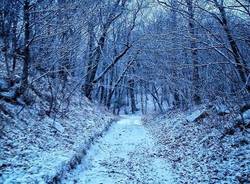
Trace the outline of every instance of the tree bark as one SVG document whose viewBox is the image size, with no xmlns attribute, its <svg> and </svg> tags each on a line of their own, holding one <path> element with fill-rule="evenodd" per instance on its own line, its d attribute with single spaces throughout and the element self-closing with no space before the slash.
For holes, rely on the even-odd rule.
<svg viewBox="0 0 250 184">
<path fill-rule="evenodd" d="M 94 79 L 95 79 L 98 67 L 102 54 L 103 49 L 104 49 L 106 38 L 108 34 L 108 31 L 111 25 L 122 13 L 122 11 L 118 13 L 117 14 L 117 9 L 120 5 L 120 2 L 122 5 L 120 6 L 124 6 L 127 0 L 117 0 L 114 5 L 114 7 L 113 11 L 109 14 L 106 22 L 103 26 L 102 34 L 101 35 L 99 40 L 98 41 L 97 46 L 94 50 L 90 56 L 88 65 L 86 81 L 85 82 L 84 88 L 85 96 L 91 100 L 92 98 L 91 94 L 93 90 L 94 84 Z M 93 32 L 93 27 L 91 31 Z"/>
<path fill-rule="evenodd" d="M 188 21 L 188 26 L 191 39 L 190 44 L 191 48 L 191 52 L 193 69 L 193 93 L 192 97 L 195 104 L 197 105 L 201 103 L 201 98 L 199 95 L 199 85 L 200 79 L 199 75 L 198 62 L 198 55 L 196 39 L 195 28 L 194 15 L 193 0 L 186 0 L 186 2 L 188 10 L 189 17 Z"/>
<path fill-rule="evenodd" d="M 112 89 L 109 93 L 107 99 L 107 107 L 110 108 L 111 104 L 111 100 L 114 93 L 119 84 L 122 80 L 130 67 L 134 62 L 134 60 L 130 61 L 129 61 L 126 67 L 120 76 L 117 80 L 113 87 L 110 89 Z"/>
<path fill-rule="evenodd" d="M 234 39 L 228 24 L 228 22 L 225 9 L 223 5 L 224 4 L 219 4 L 217 0 L 214 0 L 214 2 L 220 13 L 221 17 L 221 19 L 219 19 L 219 21 L 223 28 L 225 32 L 231 48 L 235 62 L 236 66 L 236 70 L 237 70 L 241 80 L 246 86 L 248 93 L 250 93 L 250 85 L 247 84 L 247 76 L 249 75 L 249 71 L 247 71 L 247 68 L 241 58 L 239 48 L 235 40 Z"/>
<path fill-rule="evenodd" d="M 24 3 L 23 9 L 24 15 L 23 19 L 24 25 L 24 41 L 23 58 L 23 63 L 22 74 L 21 85 L 16 95 L 17 96 L 24 94 L 28 87 L 29 68 L 30 60 L 30 23 L 30 4 L 29 0 L 25 0 Z"/>
<path fill-rule="evenodd" d="M 129 89 L 127 90 L 129 90 L 129 94 L 131 102 L 131 110 L 133 114 L 137 111 L 135 98 L 134 87 L 135 83 L 134 79 L 130 79 L 128 82 Z"/>
</svg>

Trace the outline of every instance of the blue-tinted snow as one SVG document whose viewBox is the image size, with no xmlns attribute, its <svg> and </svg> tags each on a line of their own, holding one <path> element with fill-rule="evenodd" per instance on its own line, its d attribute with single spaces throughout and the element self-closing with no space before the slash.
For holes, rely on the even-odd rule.
<svg viewBox="0 0 250 184">
<path fill-rule="evenodd" d="M 120 183 L 135 184 L 143 183 L 146 184 L 168 184 L 174 183 L 173 178 L 173 173 L 171 173 L 171 169 L 167 161 L 156 156 L 158 149 L 154 140 L 144 127 L 141 122 L 140 116 L 123 116 L 121 120 L 114 124 L 105 136 L 98 141 L 90 150 L 84 159 L 81 165 L 73 172 L 66 177 L 63 181 L 64 184 L 76 183 L 85 184 L 116 184 Z"/>
<path fill-rule="evenodd" d="M 91 106 L 86 100 L 84 106 L 79 105 L 79 103 L 73 103 L 68 114 L 68 118 L 59 118 L 55 120 L 54 119 L 47 117 L 41 120 L 34 111 L 25 110 L 21 113 L 19 118 L 7 120 L 1 122 L 4 127 L 1 129 L 0 148 L 0 183 L 9 184 L 14 184 L 18 183 L 23 184 L 47 183 L 52 180 L 55 176 L 59 177 L 66 172 L 72 165 L 76 164 L 77 160 L 83 157 L 84 153 L 95 138 L 99 135 L 110 125 L 113 118 L 112 115 L 105 113 L 102 109 Z"/>
</svg>

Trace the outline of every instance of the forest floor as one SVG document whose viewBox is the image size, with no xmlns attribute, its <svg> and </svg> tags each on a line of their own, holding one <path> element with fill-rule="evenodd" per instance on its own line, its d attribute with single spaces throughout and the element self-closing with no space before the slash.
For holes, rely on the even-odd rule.
<svg viewBox="0 0 250 184">
<path fill-rule="evenodd" d="M 244 121 L 234 112 L 221 105 L 217 107 L 205 107 L 207 106 L 194 107 L 186 111 L 175 110 L 171 111 L 164 115 L 146 116 L 142 118 L 139 116 L 122 116 L 122 119 L 113 125 L 104 137 L 99 139 L 90 149 L 80 165 L 74 170 L 66 175 L 61 182 L 64 184 L 117 184 L 123 183 L 128 184 L 170 184 L 174 183 L 215 184 L 221 183 L 234 184 L 250 184 L 250 121 L 249 110 L 243 113 Z"/>
<path fill-rule="evenodd" d="M 81 104 L 77 102 L 72 102 L 71 107 L 64 118 L 40 117 L 34 109 L 25 109 L 20 113 L 19 117 L 14 118 L 8 118 L 0 119 L 0 183 L 9 184 L 38 184 L 48 183 L 57 181 L 64 173 L 73 168 L 74 168 L 85 154 L 91 144 L 100 136 L 105 133 L 115 119 L 115 117 L 92 104 L 86 100 L 82 100 Z M 18 112 L 19 109 L 15 107 Z"/>
<path fill-rule="evenodd" d="M 250 110 L 248 110 L 243 114 L 244 122 L 238 114 L 233 112 L 229 109 L 225 109 L 222 105 L 220 110 L 203 106 L 192 108 L 186 111 L 174 110 L 169 112 L 161 117 L 160 116 L 144 117 L 144 124 L 148 131 L 153 134 L 160 149 L 157 154 L 157 157 L 167 160 L 176 176 L 174 183 L 208 184 L 250 184 Z"/>
<path fill-rule="evenodd" d="M 244 122 L 239 118 L 237 114 L 225 109 L 219 112 L 213 108 L 208 108 L 204 106 L 191 108 L 187 111 L 173 110 L 163 115 L 141 116 L 131 115 L 121 116 L 120 120 L 111 125 L 112 116 L 90 106 L 75 106 L 70 113 L 70 118 L 53 120 L 46 118 L 36 122 L 33 117 L 17 122 L 9 122 L 1 129 L 0 162 L 0 183 L 10 184 L 15 183 L 51 183 L 49 182 L 68 184 L 153 184 L 192 183 L 196 184 L 239 183 L 246 184 L 250 183 L 250 109 L 243 114 Z"/>
<path fill-rule="evenodd" d="M 155 184 L 174 183 L 173 178 L 173 173 L 171 173 L 171 168 L 166 160 L 157 156 L 158 147 L 152 137 L 142 124 L 141 117 L 139 116 L 123 116 L 121 120 L 113 124 L 108 133 L 96 142 L 90 149 L 80 165 L 63 179 L 61 183 L 69 184 L 73 183 L 86 184 L 118 184 L 122 183 L 131 184 Z"/>
</svg>

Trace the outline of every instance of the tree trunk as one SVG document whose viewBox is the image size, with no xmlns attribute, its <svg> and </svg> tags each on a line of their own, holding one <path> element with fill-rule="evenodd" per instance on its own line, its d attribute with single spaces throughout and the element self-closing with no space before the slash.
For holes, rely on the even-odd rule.
<svg viewBox="0 0 250 184">
<path fill-rule="evenodd" d="M 193 69 L 193 93 L 192 97 L 195 104 L 197 105 L 201 103 L 201 98 L 199 95 L 199 84 L 200 80 L 198 68 L 198 56 L 196 39 L 195 28 L 194 15 L 193 0 L 186 0 L 187 7 L 188 9 L 189 17 L 188 22 L 189 20 L 188 26 L 191 39 L 190 44 L 191 48 L 191 52 Z"/>
<path fill-rule="evenodd" d="M 3 38 L 3 48 L 2 46 L 1 50 L 3 53 L 4 60 L 7 76 L 10 80 L 10 70 L 9 61 L 9 57 L 10 43 L 9 45 L 10 39 L 10 30 L 11 24 L 10 15 L 11 13 L 8 6 L 10 6 L 11 5 L 7 2 L 4 2 L 3 6 L 4 6 L 2 11 L 1 9 L 1 35 Z"/>
<path fill-rule="evenodd" d="M 115 89 L 113 91 L 113 86 L 112 88 L 113 84 L 114 76 L 115 71 L 113 67 L 110 74 L 110 77 L 109 86 L 108 93 L 106 101 L 106 104 L 109 109 L 110 106 L 112 97 Z"/>
<path fill-rule="evenodd" d="M 174 48 L 172 52 L 172 61 L 174 64 L 178 61 L 177 58 L 177 54 L 178 54 L 175 49 L 177 48 L 177 29 L 177 14 L 176 10 L 177 4 L 177 0 L 171 0 L 171 26 L 173 30 L 173 36 L 172 40 L 173 48 Z M 179 87 L 177 81 L 176 84 L 174 87 L 174 104 L 175 108 L 179 108 L 180 106 L 179 90 L 178 87 Z M 173 68 L 173 77 L 176 82 L 177 77 L 178 79 L 177 73 L 177 69 L 175 68 Z"/>
<path fill-rule="evenodd" d="M 93 22 L 89 22 L 88 27 L 88 33 L 89 37 L 88 44 L 88 57 L 87 70 L 87 74 L 85 82 L 84 91 L 86 97 L 91 98 L 90 95 L 91 94 L 90 89 L 91 85 L 90 87 L 91 78 L 90 80 L 92 69 L 94 66 L 94 38 L 95 40 L 94 31 L 94 27 L 92 23 Z"/>
<path fill-rule="evenodd" d="M 221 16 L 221 18 L 220 22 L 225 32 L 231 48 L 235 62 L 237 71 L 238 71 L 241 80 L 245 85 L 246 83 L 247 91 L 250 92 L 250 85 L 247 84 L 247 78 L 249 71 L 247 71 L 247 68 L 244 63 L 241 59 L 240 52 L 237 44 L 233 37 L 233 36 L 229 27 L 226 15 L 226 12 L 224 7 L 223 4 L 219 4 L 217 0 L 214 0 L 215 4 L 219 11 Z"/>
<path fill-rule="evenodd" d="M 24 62 L 23 63 L 22 76 L 20 89 L 18 90 L 17 95 L 18 96 L 22 95 L 27 89 L 28 87 L 29 68 L 30 60 L 30 48 L 29 50 L 30 44 L 30 14 L 29 10 L 30 8 L 30 4 L 29 0 L 25 0 L 24 3 L 23 9 L 24 15 L 23 19 L 24 25 L 24 43 L 23 58 Z"/>
<path fill-rule="evenodd" d="M 134 79 L 130 79 L 128 82 L 129 90 L 129 94 L 131 102 L 131 110 L 133 114 L 137 111 L 135 97 L 134 87 L 135 83 L 134 84 Z"/>
<path fill-rule="evenodd" d="M 90 49 L 91 56 L 90 54 L 87 71 L 87 75 L 84 87 L 85 96 L 91 100 L 92 98 L 91 94 L 93 90 L 94 84 L 93 80 L 94 81 L 98 67 L 102 54 L 103 49 L 104 49 L 106 38 L 108 34 L 108 31 L 112 23 L 113 22 L 121 15 L 121 11 L 120 13 L 116 12 L 118 7 L 121 5 L 124 6 L 126 2 L 126 0 L 122 1 L 122 3 L 121 4 L 121 0 L 117 0 L 114 4 L 114 6 L 113 10 L 108 16 L 107 20 L 103 26 L 103 29 L 99 40 L 98 41 L 97 46 L 94 50 L 94 52 L 92 48 L 92 52 Z M 90 36 L 90 39 L 89 37 L 90 44 L 92 44 L 94 40 L 93 34 L 94 32 L 93 28 L 94 28 L 92 24 L 91 23 L 89 32 Z"/>
<path fill-rule="evenodd" d="M 12 51 L 13 56 L 12 61 L 12 73 L 14 73 L 16 68 L 17 52 L 17 25 L 18 21 L 16 16 L 13 21 L 12 34 L 12 48 L 13 46 Z"/>
<path fill-rule="evenodd" d="M 140 94 L 141 100 L 140 98 L 141 102 L 141 110 L 142 114 L 145 114 L 144 109 L 144 99 L 143 94 L 144 96 L 143 91 L 143 85 L 144 84 L 140 85 Z"/>
</svg>

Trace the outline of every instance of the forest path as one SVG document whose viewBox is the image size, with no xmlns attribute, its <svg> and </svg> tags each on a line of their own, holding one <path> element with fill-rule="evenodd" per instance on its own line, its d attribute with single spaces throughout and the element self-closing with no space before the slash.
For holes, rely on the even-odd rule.
<svg viewBox="0 0 250 184">
<path fill-rule="evenodd" d="M 156 157 L 157 147 L 151 135 L 145 129 L 141 122 L 141 117 L 137 116 L 123 116 L 122 119 L 113 125 L 105 136 L 98 140 L 90 149 L 81 164 L 71 173 L 63 179 L 62 183 L 68 184 L 72 183 L 87 184 L 118 184 L 122 183 L 131 184 L 169 184 L 173 183 L 173 176 L 171 172 L 168 163 L 163 159 Z"/>
</svg>

